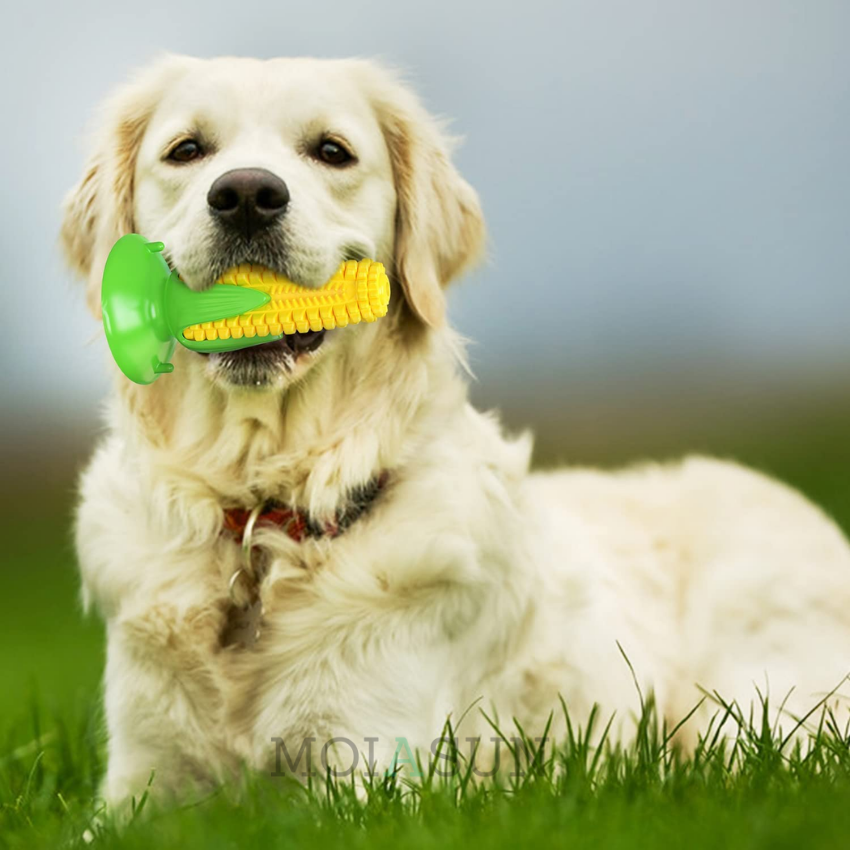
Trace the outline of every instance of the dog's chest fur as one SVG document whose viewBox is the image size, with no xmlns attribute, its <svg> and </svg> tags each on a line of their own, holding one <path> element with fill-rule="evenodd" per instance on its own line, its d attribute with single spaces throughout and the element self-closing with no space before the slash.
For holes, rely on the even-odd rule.
<svg viewBox="0 0 850 850">
<path fill-rule="evenodd" d="M 191 517 L 156 512 L 151 502 L 162 496 L 163 483 L 128 482 L 120 444 L 105 444 L 85 478 L 98 481 L 80 510 L 79 540 L 85 586 L 107 614 L 110 646 L 107 680 L 133 680 L 134 706 L 107 712 L 114 718 L 135 717 L 131 735 L 173 736 L 168 723 L 183 731 L 176 744 L 188 758 L 226 770 L 243 761 L 265 769 L 275 757 L 274 738 L 282 738 L 296 753 L 305 737 L 322 742 L 341 735 L 363 748 L 366 738 L 377 738 L 376 758 L 385 757 L 400 736 L 426 751 L 449 713 L 461 711 L 481 695 L 483 682 L 505 667 L 505 657 L 515 651 L 529 596 L 518 568 L 520 543 L 510 478 L 494 459 L 487 463 L 451 443 L 439 450 L 451 454 L 435 463 L 426 457 L 400 471 L 368 512 L 339 537 L 293 541 L 277 528 L 258 528 L 254 539 L 266 565 L 260 589 L 263 611 L 259 637 L 252 646 L 223 645 L 222 636 L 233 613 L 227 582 L 240 565 L 241 549 L 220 527 L 220 510 L 203 500 L 174 502 L 191 507 Z M 190 521 L 196 534 L 180 533 Z M 126 553 L 118 564 L 114 552 Z"/>
</svg>

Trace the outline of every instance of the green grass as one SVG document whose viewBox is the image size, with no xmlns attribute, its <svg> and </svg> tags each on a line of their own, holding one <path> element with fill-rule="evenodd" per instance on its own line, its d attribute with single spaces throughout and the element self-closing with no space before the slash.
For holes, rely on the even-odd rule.
<svg viewBox="0 0 850 850">
<path fill-rule="evenodd" d="M 93 796 L 102 765 L 99 735 L 85 710 L 69 723 L 58 718 L 52 732 L 7 757 L 3 767 L 0 847 L 83 846 L 87 830 L 99 846 L 302 847 L 328 842 L 353 847 L 422 847 L 549 845 L 572 847 L 812 847 L 843 846 L 850 827 L 850 732 L 825 711 L 813 715 L 814 731 L 806 744 L 792 744 L 761 716 L 731 723 L 739 735 L 726 743 L 710 730 L 691 759 L 681 759 L 670 742 L 671 732 L 656 724 L 651 703 L 645 707 L 635 744 L 624 750 L 613 745 L 589 746 L 589 730 L 575 730 L 557 751 L 526 744 L 519 774 L 496 787 L 470 783 L 470 763 L 461 756 L 451 762 L 457 767 L 453 776 L 441 779 L 425 764 L 423 780 L 413 783 L 399 774 L 375 777 L 359 797 L 344 780 L 314 779 L 306 788 L 288 780 L 254 774 L 208 797 L 177 808 L 155 810 L 143 794 L 128 825 L 117 826 Z M 719 712 L 717 728 L 727 713 Z"/>
<path fill-rule="evenodd" d="M 69 536 L 70 476 L 32 483 L 29 494 L 1 508 L 0 531 L 5 553 L 0 623 L 0 848 L 80 847 L 85 829 L 98 833 L 98 846 L 145 847 L 302 847 L 324 844 L 377 848 L 492 846 L 761 848 L 846 846 L 850 832 L 850 743 L 846 729 L 825 721 L 807 751 L 795 751 L 756 718 L 726 751 L 708 741 L 696 760 L 678 759 L 653 720 L 650 706 L 636 745 L 627 751 L 610 749 L 595 762 L 581 735 L 540 761 L 517 783 L 498 788 L 466 785 L 461 778 L 410 785 L 399 778 L 376 781 L 364 800 L 354 797 L 347 786 L 316 779 L 308 789 L 269 775 L 250 776 L 190 806 L 158 812 L 146 801 L 141 814 L 119 833 L 95 797 L 106 759 L 98 690 L 103 661 L 101 625 L 81 616 L 76 599 L 76 573 Z M 700 448 L 749 461 L 799 486 L 850 528 L 850 469 L 843 468 L 850 414 L 832 412 L 788 425 L 700 440 Z M 573 459 L 605 461 L 596 449 L 585 457 L 570 448 Z M 629 454 L 644 454 L 638 445 Z"/>
</svg>

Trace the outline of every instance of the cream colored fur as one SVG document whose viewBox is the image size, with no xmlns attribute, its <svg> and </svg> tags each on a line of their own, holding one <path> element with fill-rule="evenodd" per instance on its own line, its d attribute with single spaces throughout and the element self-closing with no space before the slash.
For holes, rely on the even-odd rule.
<svg viewBox="0 0 850 850">
<path fill-rule="evenodd" d="M 444 322 L 443 287 L 480 254 L 484 228 L 475 195 L 452 167 L 444 134 L 406 87 L 368 62 L 200 60 L 169 56 L 119 91 L 103 111 L 85 176 L 68 198 L 62 236 L 70 261 L 88 282 L 88 300 L 96 315 L 104 259 L 116 236 L 133 229 L 165 242 L 189 286 L 207 285 L 213 247 L 204 196 L 213 178 L 232 167 L 263 166 L 286 178 L 294 200 L 285 221 L 301 283 L 319 285 L 339 261 L 339 246 L 352 240 L 393 269 L 392 313 L 380 322 L 339 332 L 264 389 L 235 388 L 192 351 L 178 350 L 175 373 L 138 388 L 116 374 L 105 436 L 82 479 L 77 534 L 84 599 L 102 613 L 108 633 L 105 697 L 110 753 L 104 794 L 115 803 L 141 791 L 155 769 L 154 789 L 165 793 L 226 778 L 243 764 L 269 772 L 275 763 L 277 736 L 294 756 L 305 737 L 315 738 L 314 761 L 328 739 L 347 736 L 364 754 L 372 737 L 378 769 L 389 766 L 400 738 L 427 753 L 448 716 L 462 721 L 460 737 L 493 736 L 479 708 L 538 735 L 561 694 L 580 723 L 595 702 L 616 715 L 615 734 L 627 739 L 639 697 L 621 646 L 645 691 L 654 690 L 662 716 L 674 723 L 696 704 L 704 688 L 746 706 L 767 687 L 776 706 L 792 687 L 786 714 L 801 715 L 841 681 L 850 667 L 850 549 L 836 526 L 799 494 L 752 471 L 702 457 L 612 474 L 580 469 L 528 475 L 530 439 L 507 440 L 494 417 L 472 410 L 467 400 L 459 342 Z M 230 577 L 239 564 L 239 548 L 221 532 L 223 508 L 274 497 L 329 517 L 348 491 L 383 469 L 392 477 L 371 512 L 341 537 L 296 543 L 275 529 L 257 533 L 271 566 L 261 589 L 266 615 L 260 641 L 251 649 L 220 646 Z M 349 172 L 331 172 L 304 158 L 298 140 L 320 125 L 354 137 L 360 162 Z M 215 155 L 180 168 L 161 162 L 163 145 L 195 122 L 218 141 Z M 707 702 L 682 731 L 682 743 L 691 744 L 713 710 Z M 347 766 L 353 757 L 345 747 L 336 759 Z"/>
</svg>

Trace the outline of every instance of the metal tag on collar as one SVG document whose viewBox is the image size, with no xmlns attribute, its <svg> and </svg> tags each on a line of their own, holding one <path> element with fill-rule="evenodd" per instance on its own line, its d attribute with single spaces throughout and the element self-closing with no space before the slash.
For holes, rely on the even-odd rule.
<svg viewBox="0 0 850 850">
<path fill-rule="evenodd" d="M 265 506 L 261 503 L 253 508 L 246 523 L 243 535 L 241 558 L 242 564 L 232 575 L 228 584 L 229 595 L 233 604 L 222 638 L 223 646 L 234 645 L 249 648 L 255 644 L 260 634 L 260 626 L 263 614 L 263 607 L 259 589 L 259 576 L 253 562 L 253 533 L 256 521 Z"/>
<path fill-rule="evenodd" d="M 261 503 L 253 508 L 244 527 L 241 550 L 241 566 L 232 574 L 228 583 L 229 594 L 233 603 L 240 608 L 248 608 L 259 598 L 259 578 L 253 562 L 253 533 L 257 519 L 265 506 Z"/>
</svg>

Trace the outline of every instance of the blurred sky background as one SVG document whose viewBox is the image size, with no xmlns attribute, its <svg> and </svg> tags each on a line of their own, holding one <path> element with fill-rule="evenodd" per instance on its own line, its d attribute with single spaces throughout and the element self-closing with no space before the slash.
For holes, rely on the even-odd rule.
<svg viewBox="0 0 850 850">
<path fill-rule="evenodd" d="M 20 453 L 22 436 L 49 447 L 72 434 L 92 435 L 106 385 L 105 345 L 56 249 L 60 201 L 83 170 L 84 134 L 95 106 L 129 71 L 163 50 L 200 55 L 375 55 L 408 70 L 429 109 L 454 118 L 453 129 L 466 138 L 455 159 L 481 195 L 489 224 L 492 263 L 451 291 L 451 315 L 456 326 L 471 339 L 478 403 L 502 406 L 511 424 L 534 424 L 552 446 L 573 426 L 587 436 L 627 429 L 642 416 L 660 422 L 697 423 L 751 409 L 754 398 L 817 392 L 850 397 L 850 3 L 845 0 L 631 0 L 360 2 L 288 2 L 120 3 L 16 3 L 4 9 L 0 85 L 2 107 L 0 243 L 5 263 L 3 332 L 0 336 L 3 458 Z"/>
</svg>

